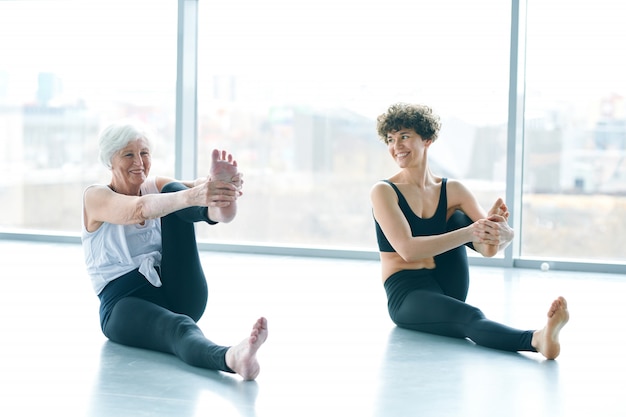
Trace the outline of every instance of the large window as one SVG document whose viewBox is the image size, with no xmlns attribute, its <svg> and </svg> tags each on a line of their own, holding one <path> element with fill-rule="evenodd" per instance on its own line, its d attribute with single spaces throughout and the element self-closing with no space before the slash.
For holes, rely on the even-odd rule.
<svg viewBox="0 0 626 417">
<path fill-rule="evenodd" d="M 624 265 L 626 254 L 621 243 L 626 226 L 626 65 L 619 52 L 626 34 L 623 9 L 610 0 L 574 4 L 561 0 L 483 0 L 469 3 L 465 0 L 361 2 L 355 0 L 313 1 L 194 0 L 157 2 L 147 0 L 41 1 L 0 1 L 0 235 L 7 231 L 79 235 L 81 191 L 90 183 L 109 181 L 109 173 L 97 160 L 97 133 L 110 121 L 127 116 L 142 119 L 156 130 L 153 174 L 173 176 L 193 164 L 203 176 L 208 172 L 212 148 L 232 151 L 246 177 L 238 218 L 228 226 L 198 227 L 200 242 L 376 251 L 369 197 L 370 187 L 378 180 L 392 175 L 397 169 L 375 133 L 375 118 L 391 104 L 400 101 L 430 104 L 443 118 L 443 130 L 430 152 L 432 170 L 439 175 L 461 179 L 471 187 L 486 208 L 498 197 L 512 196 L 518 239 L 503 259 L 507 265 L 537 264 L 540 260 L 562 260 L 561 264 Z M 519 91 L 509 92 L 511 45 L 516 45 L 516 36 L 510 37 L 519 2 L 522 6 Z M 523 123 L 509 126 L 510 103 L 520 104 Z M 183 27 L 177 27 L 179 6 L 186 11 Z"/>
<path fill-rule="evenodd" d="M 431 148 L 432 170 L 437 174 L 466 180 L 473 187 L 486 207 L 505 193 L 510 21 L 511 5 L 498 0 L 469 2 L 463 0 L 362 2 L 352 0 L 314 1 L 277 1 L 233 0 L 199 3 L 199 34 L 198 109 L 199 119 L 198 165 L 201 172 L 207 172 L 211 148 L 226 148 L 234 153 L 245 176 L 245 192 L 236 221 L 223 228 L 201 229 L 202 236 L 210 240 L 288 245 L 375 249 L 375 240 L 368 190 L 377 180 L 390 176 L 397 170 L 375 132 L 375 118 L 398 100 L 431 105 L 444 119 L 439 141 Z"/>
<path fill-rule="evenodd" d="M 626 232 L 626 111 L 626 63 L 621 54 L 626 33 L 624 8 L 609 0 L 589 2 L 569 2 L 562 0 L 529 0 L 528 4 L 524 160 L 524 187 L 522 221 L 522 256 L 576 259 L 580 261 L 625 261 L 626 253 L 623 243 Z"/>
<path fill-rule="evenodd" d="M 118 118 L 131 117 L 140 119 L 151 125 L 157 133 L 153 169 L 165 175 L 174 175 L 173 157 L 176 74 L 176 2 L 155 2 L 128 0 L 79 2 L 49 1 L 0 1 L 0 191 L 0 227 L 28 231 L 80 233 L 81 192 L 87 184 L 109 181 L 109 172 L 98 163 L 97 135 L 104 125 Z"/>
</svg>

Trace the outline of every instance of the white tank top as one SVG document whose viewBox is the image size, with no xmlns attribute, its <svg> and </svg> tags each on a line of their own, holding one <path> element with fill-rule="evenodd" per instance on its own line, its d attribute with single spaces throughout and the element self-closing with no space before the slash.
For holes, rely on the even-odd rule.
<svg viewBox="0 0 626 417">
<path fill-rule="evenodd" d="M 162 245 L 161 240 L 161 218 L 146 220 L 144 225 L 120 225 L 108 223 L 103 223 L 95 232 L 87 232 L 83 218 L 82 225 L 82 243 L 87 271 L 94 290 L 98 295 L 108 283 L 129 272 L 136 269 L 155 287 L 161 287 L 161 280 L 154 267 L 160 266 Z M 141 187 L 141 195 L 159 193 L 156 184 L 156 178 L 152 177 L 145 180 Z"/>
</svg>

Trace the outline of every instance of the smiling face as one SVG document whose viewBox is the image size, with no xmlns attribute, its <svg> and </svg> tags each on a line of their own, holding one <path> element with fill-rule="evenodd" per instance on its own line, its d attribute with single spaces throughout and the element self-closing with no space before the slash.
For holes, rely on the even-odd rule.
<svg viewBox="0 0 626 417">
<path fill-rule="evenodd" d="M 425 156 L 425 151 L 431 142 L 431 140 L 425 140 L 412 129 L 402 128 L 401 129 L 392 131 L 388 133 L 385 141 L 388 147 L 388 151 L 392 157 L 400 167 L 407 167 L 414 164 L 417 161 L 422 161 Z"/>
<path fill-rule="evenodd" d="M 138 138 L 131 141 L 123 148 L 114 154 L 111 160 L 111 169 L 113 177 L 112 183 L 115 189 L 121 192 L 127 192 L 134 194 L 138 192 L 139 188 L 149 174 L 151 165 L 151 158 L 150 149 L 147 141 L 143 138 Z"/>
</svg>

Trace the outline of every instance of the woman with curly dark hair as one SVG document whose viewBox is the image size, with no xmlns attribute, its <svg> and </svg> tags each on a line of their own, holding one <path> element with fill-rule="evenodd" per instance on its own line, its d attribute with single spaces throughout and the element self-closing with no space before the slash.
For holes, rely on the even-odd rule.
<svg viewBox="0 0 626 417">
<path fill-rule="evenodd" d="M 566 301 L 562 296 L 555 299 L 548 310 L 547 324 L 540 330 L 519 330 L 491 321 L 477 308 L 466 303 L 469 281 L 469 269 L 464 244 L 486 257 L 492 257 L 512 241 L 515 232 L 508 224 L 509 210 L 500 197 L 486 213 L 469 189 L 459 181 L 438 176 L 429 170 L 428 150 L 437 139 L 441 126 L 440 119 L 429 106 L 399 103 L 393 105 L 377 119 L 377 131 L 400 170 L 388 179 L 376 183 L 371 190 L 371 199 L 380 253 L 383 283 L 387 294 L 390 317 L 397 326 L 409 329 L 457 338 L 467 338 L 479 345 L 501 350 L 541 352 L 547 359 L 555 359 L 560 353 L 559 332 L 569 319 Z"/>
</svg>

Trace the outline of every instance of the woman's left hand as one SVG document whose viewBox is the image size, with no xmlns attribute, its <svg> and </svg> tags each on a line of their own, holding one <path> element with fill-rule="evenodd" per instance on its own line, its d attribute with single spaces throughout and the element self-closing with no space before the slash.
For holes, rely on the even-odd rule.
<svg viewBox="0 0 626 417">
<path fill-rule="evenodd" d="M 474 235 L 480 243 L 501 247 L 506 245 L 511 242 L 514 236 L 514 230 L 507 224 L 508 210 L 505 216 L 497 214 L 492 214 L 486 219 L 482 219 L 477 222 L 478 223 L 474 230 Z"/>
</svg>

